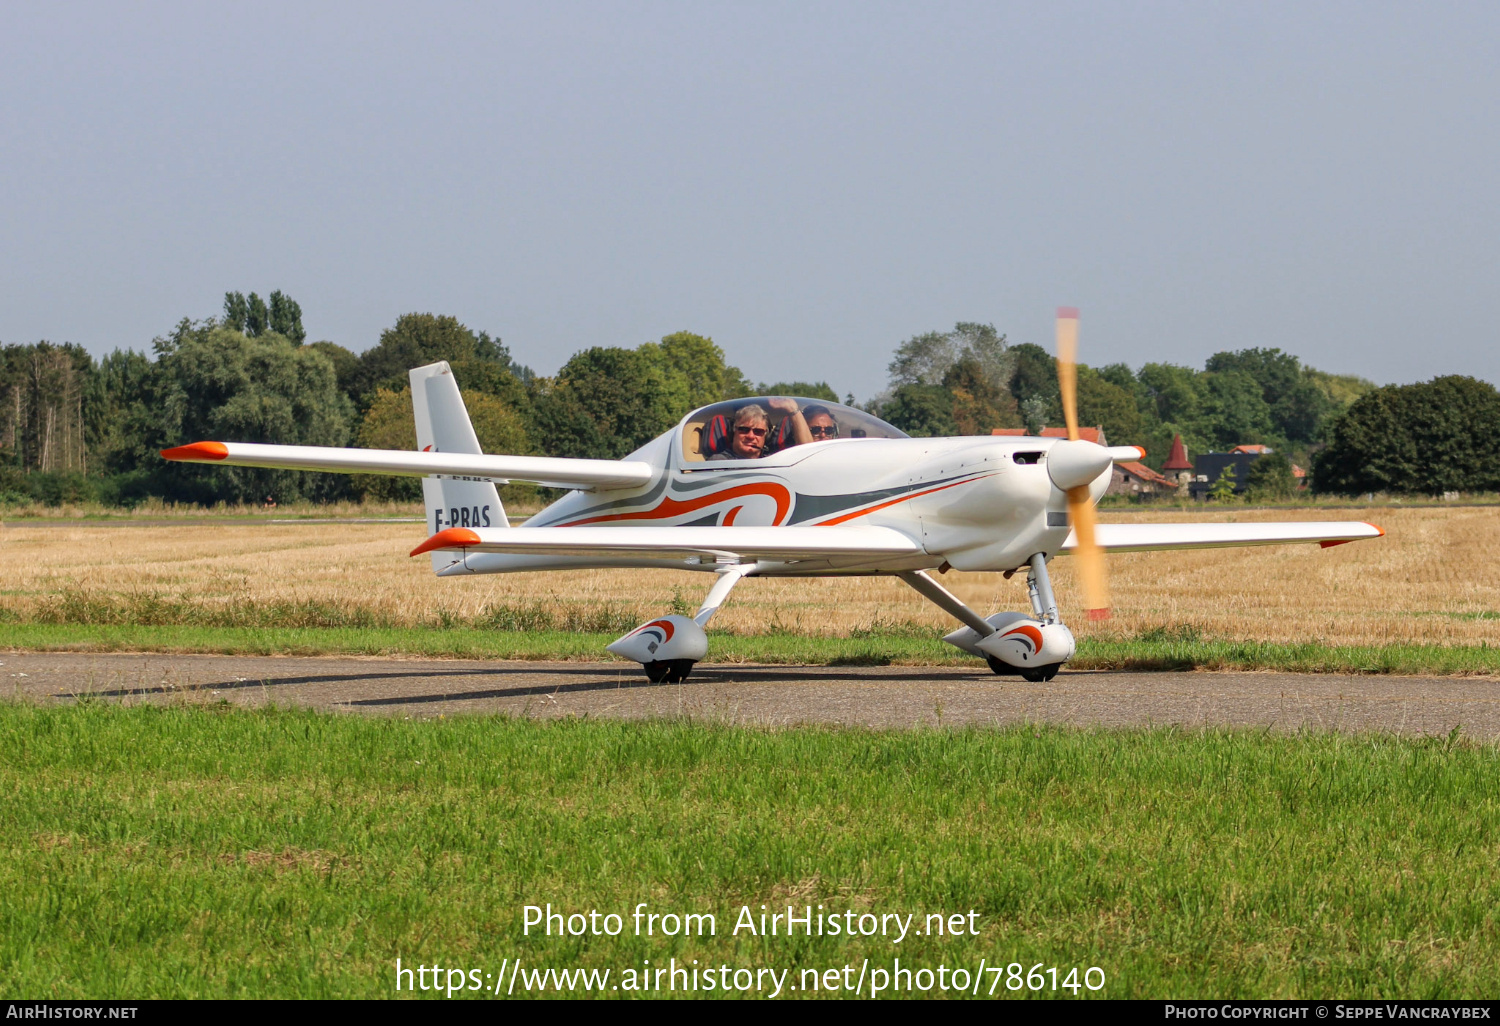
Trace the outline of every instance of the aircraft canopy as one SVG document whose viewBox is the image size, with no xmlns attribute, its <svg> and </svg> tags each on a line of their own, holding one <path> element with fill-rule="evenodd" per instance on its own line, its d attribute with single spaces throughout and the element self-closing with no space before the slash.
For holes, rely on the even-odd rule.
<svg viewBox="0 0 1500 1026">
<path fill-rule="evenodd" d="M 908 438 L 905 433 L 868 413 L 834 402 L 804 397 L 758 396 L 725 401 L 701 408 L 688 415 L 683 424 L 681 435 L 682 455 L 686 462 L 703 462 L 720 453 L 727 453 L 729 458 L 739 458 L 732 448 L 736 419 L 746 408 L 759 407 L 768 423 L 763 455 L 770 456 L 796 445 L 794 412 L 784 408 L 794 402 L 812 432 L 812 442 L 821 442 L 833 439 Z M 758 420 L 751 412 L 750 420 Z"/>
</svg>

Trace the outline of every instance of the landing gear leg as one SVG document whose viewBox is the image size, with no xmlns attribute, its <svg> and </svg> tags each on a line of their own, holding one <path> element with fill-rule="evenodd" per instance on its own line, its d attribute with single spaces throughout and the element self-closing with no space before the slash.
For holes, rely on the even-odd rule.
<svg viewBox="0 0 1500 1026">
<path fill-rule="evenodd" d="M 640 660 L 648 680 L 653 683 L 680 683 L 688 678 L 696 662 L 696 658 L 651 658 L 655 655 L 682 654 L 685 636 L 693 636 L 697 642 L 688 650 L 696 657 L 700 657 L 706 650 L 706 640 L 703 629 L 741 579 L 755 571 L 756 563 L 728 565 L 717 571 L 718 578 L 692 620 L 675 615 L 641 628 L 617 642 L 616 646 L 629 645 L 631 639 L 638 633 L 655 627 L 660 640 L 645 651 L 633 646 L 623 650 L 611 647 L 618 654 Z"/>
</svg>

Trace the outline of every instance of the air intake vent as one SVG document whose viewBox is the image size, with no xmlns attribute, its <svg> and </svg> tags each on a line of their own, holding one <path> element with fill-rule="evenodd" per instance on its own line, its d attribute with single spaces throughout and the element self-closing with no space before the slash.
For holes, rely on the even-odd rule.
<svg viewBox="0 0 1500 1026">
<path fill-rule="evenodd" d="M 1041 460 L 1044 453 L 1040 451 L 1029 451 L 1025 452 L 1017 452 L 1013 453 L 1013 459 L 1017 464 L 1028 465 L 1037 465 Z"/>
<path fill-rule="evenodd" d="M 1067 512 L 1050 511 L 1046 514 L 1048 527 L 1065 527 L 1069 526 Z"/>
</svg>

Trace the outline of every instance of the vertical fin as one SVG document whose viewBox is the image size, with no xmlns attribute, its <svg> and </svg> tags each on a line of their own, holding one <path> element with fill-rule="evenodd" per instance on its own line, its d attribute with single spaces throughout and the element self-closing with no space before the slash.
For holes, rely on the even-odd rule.
<svg viewBox="0 0 1500 1026">
<path fill-rule="evenodd" d="M 456 382 L 447 362 L 442 361 L 409 371 L 411 383 L 418 449 L 424 451 L 477 454 L 482 452 Z M 452 527 L 509 527 L 508 521 L 494 483 L 488 480 L 432 475 L 422 479 L 428 534 Z M 431 558 L 434 572 L 445 569 L 457 560 L 452 552 L 434 551 Z"/>
</svg>

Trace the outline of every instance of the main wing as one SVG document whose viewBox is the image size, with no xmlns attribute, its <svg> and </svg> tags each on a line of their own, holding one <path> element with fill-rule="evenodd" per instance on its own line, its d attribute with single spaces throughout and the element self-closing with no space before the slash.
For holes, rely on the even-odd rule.
<svg viewBox="0 0 1500 1026">
<path fill-rule="evenodd" d="M 451 528 L 435 533 L 410 553 L 414 556 L 436 550 L 458 550 L 537 555 L 683 558 L 697 556 L 782 560 L 916 555 L 924 552 L 920 542 L 895 529 L 871 526 L 803 527 L 716 526 L 712 527 L 579 527 Z"/>
<path fill-rule="evenodd" d="M 646 462 L 389 450 L 202 441 L 161 451 L 167 460 L 250 467 L 423 477 L 434 475 L 487 479 L 495 482 L 524 481 L 552 487 L 582 490 L 626 488 L 648 484 L 656 470 Z"/>
<path fill-rule="evenodd" d="M 1097 545 L 1108 552 L 1124 552 L 1266 545 L 1296 543 L 1317 543 L 1326 547 L 1363 539 L 1383 536 L 1385 532 L 1377 526 L 1363 522 L 1268 522 L 1260 523 L 1108 524 L 1096 526 Z M 1070 554 L 1076 550 L 1076 535 L 1071 533 L 1060 552 Z"/>
</svg>

